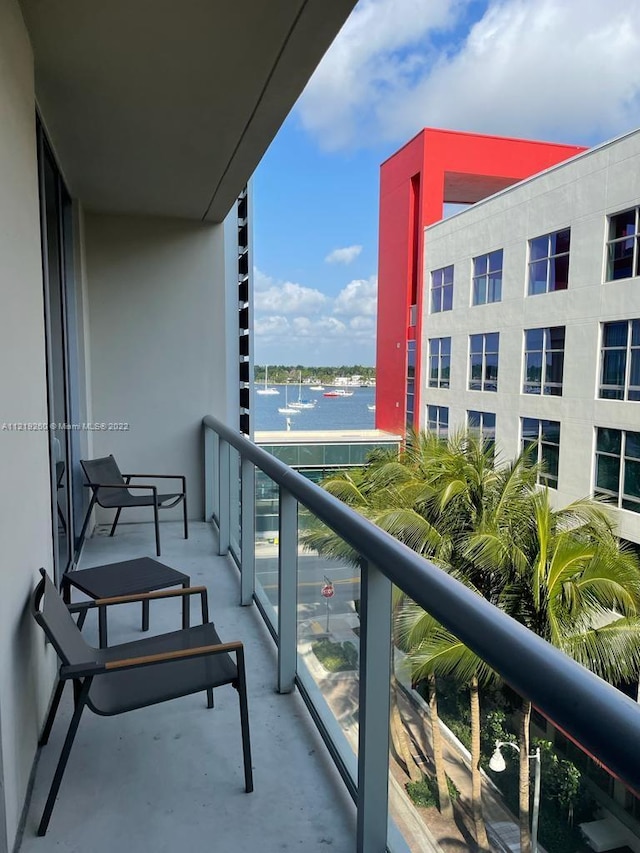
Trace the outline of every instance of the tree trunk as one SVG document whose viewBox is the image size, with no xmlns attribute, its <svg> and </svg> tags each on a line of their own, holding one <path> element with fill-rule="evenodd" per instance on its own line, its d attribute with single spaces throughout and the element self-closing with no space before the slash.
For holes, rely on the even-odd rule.
<svg viewBox="0 0 640 853">
<path fill-rule="evenodd" d="M 471 739 L 472 801 L 472 810 L 477 847 L 482 851 L 490 851 L 483 814 L 482 803 L 482 780 L 480 770 L 480 708 L 478 679 L 474 676 L 470 684 Z"/>
<path fill-rule="evenodd" d="M 393 748 L 398 758 L 405 766 L 408 775 L 411 782 L 419 782 L 422 778 L 422 772 L 414 760 L 409 747 L 406 730 L 398 705 L 398 684 L 395 676 L 392 672 L 391 679 L 391 713 L 390 717 L 391 735 Z"/>
<path fill-rule="evenodd" d="M 435 675 L 431 674 L 428 678 L 429 700 L 433 758 L 435 769 L 439 803 L 439 811 L 447 820 L 453 820 L 453 810 L 448 788 L 447 777 L 445 772 L 442 739 L 442 734 L 439 722 L 437 698 L 437 687 Z"/>
<path fill-rule="evenodd" d="M 519 738 L 519 807 L 520 841 L 521 853 L 531 853 L 530 816 L 530 799 L 529 736 L 531 709 L 531 703 L 523 699 L 522 705 Z"/>
</svg>

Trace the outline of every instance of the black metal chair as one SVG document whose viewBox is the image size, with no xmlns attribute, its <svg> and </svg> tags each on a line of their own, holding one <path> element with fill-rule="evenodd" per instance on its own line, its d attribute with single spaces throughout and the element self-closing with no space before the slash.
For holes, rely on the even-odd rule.
<svg viewBox="0 0 640 853">
<path fill-rule="evenodd" d="M 212 623 L 181 630 L 103 649 L 96 649 L 85 642 L 67 607 L 45 571 L 41 569 L 42 578 L 31 597 L 31 610 L 35 619 L 45 632 L 61 660 L 58 683 L 39 745 L 47 744 L 66 680 L 72 680 L 74 688 L 74 710 L 38 830 L 38 835 L 45 835 L 84 707 L 99 715 L 115 715 L 202 691 L 207 691 L 208 706 L 212 707 L 212 688 L 230 684 L 238 689 L 246 792 L 253 790 L 248 712 L 243 646 L 241 642 L 222 643 Z M 188 594 L 191 590 L 179 590 L 166 593 L 150 593 L 154 596 Z M 72 605 L 72 609 L 98 606 L 98 601 Z M 128 600 L 139 601 L 141 596 L 129 596 Z"/>
<path fill-rule="evenodd" d="M 157 555 L 161 556 L 158 510 L 162 508 L 173 508 L 182 501 L 183 507 L 184 539 L 188 538 L 186 479 L 183 475 L 145 474 L 122 474 L 112 454 L 108 456 L 91 460 L 80 460 L 85 473 L 88 485 L 93 492 L 79 539 L 79 549 L 82 544 L 93 508 L 95 503 L 104 508 L 117 509 L 109 535 L 113 537 L 123 508 L 132 507 L 152 506 L 154 511 L 156 550 Z M 151 484 L 132 484 L 130 480 L 143 477 L 158 479 L 176 479 L 182 482 L 182 491 L 167 494 L 158 494 L 157 487 Z M 133 495 L 132 490 L 139 493 Z"/>
</svg>

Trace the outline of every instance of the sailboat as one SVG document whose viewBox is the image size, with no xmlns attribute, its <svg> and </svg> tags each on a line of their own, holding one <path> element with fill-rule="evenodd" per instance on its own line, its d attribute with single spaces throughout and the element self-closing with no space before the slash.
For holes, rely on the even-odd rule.
<svg viewBox="0 0 640 853">
<path fill-rule="evenodd" d="M 285 415 L 298 414 L 300 410 L 293 408 L 288 403 L 288 385 L 285 385 L 285 407 L 278 407 L 278 412 Z"/>
<path fill-rule="evenodd" d="M 265 372 L 264 387 L 262 388 L 256 389 L 256 393 L 260 395 L 279 395 L 279 390 L 274 387 L 268 387 L 268 366 L 265 367 Z"/>
<path fill-rule="evenodd" d="M 302 398 L 301 389 L 301 370 L 299 373 L 299 389 L 298 400 L 290 404 L 292 408 L 299 410 L 302 409 L 312 409 L 316 406 L 316 401 L 307 400 Z"/>
</svg>

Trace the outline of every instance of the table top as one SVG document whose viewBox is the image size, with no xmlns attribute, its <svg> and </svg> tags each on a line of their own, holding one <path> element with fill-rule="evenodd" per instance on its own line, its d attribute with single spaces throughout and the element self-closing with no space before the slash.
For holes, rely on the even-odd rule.
<svg viewBox="0 0 640 853">
<path fill-rule="evenodd" d="M 179 585 L 190 585 L 190 576 L 148 557 L 143 557 L 130 560 L 67 572 L 64 577 L 71 585 L 93 598 L 99 598 L 142 593 Z"/>
</svg>

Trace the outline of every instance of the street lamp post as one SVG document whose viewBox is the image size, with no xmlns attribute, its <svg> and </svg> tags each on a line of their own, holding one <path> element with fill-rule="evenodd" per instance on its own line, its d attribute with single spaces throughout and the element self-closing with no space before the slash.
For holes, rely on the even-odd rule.
<svg viewBox="0 0 640 853">
<path fill-rule="evenodd" d="M 535 763 L 534 768 L 534 790 L 532 820 L 531 831 L 532 853 L 537 853 L 538 847 L 537 839 L 538 835 L 541 775 L 541 762 L 540 749 L 538 746 L 535 751 L 528 756 L 529 759 L 534 759 Z M 513 748 L 520 754 L 520 749 L 518 745 L 510 741 L 508 742 L 496 741 L 496 748 L 490 760 L 489 765 L 490 769 L 496 772 L 501 772 L 505 770 L 506 766 L 505 759 L 501 752 L 502 746 L 508 746 Z"/>
</svg>

